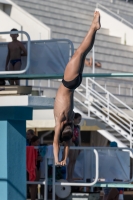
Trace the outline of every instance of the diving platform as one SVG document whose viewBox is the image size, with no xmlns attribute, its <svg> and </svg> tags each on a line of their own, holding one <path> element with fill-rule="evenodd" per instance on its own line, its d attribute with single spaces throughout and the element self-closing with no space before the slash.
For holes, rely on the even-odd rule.
<svg viewBox="0 0 133 200">
<path fill-rule="evenodd" d="M 19 96 L 5 95 L 7 96 L 2 95 L 4 96 L 0 96 L 0 130 L 1 128 L 0 135 L 1 139 L 0 152 L 1 161 L 0 172 L 0 200 L 9 200 L 11 199 L 26 200 L 26 161 L 26 120 L 33 120 L 33 109 L 49 109 L 53 108 L 54 103 L 54 99 L 50 98 L 33 96 L 23 95 Z"/>
</svg>

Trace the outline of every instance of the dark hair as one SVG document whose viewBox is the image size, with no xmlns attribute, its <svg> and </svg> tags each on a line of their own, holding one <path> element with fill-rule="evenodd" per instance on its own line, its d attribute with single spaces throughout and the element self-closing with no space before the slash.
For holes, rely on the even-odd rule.
<svg viewBox="0 0 133 200">
<path fill-rule="evenodd" d="M 18 30 L 14 28 L 12 29 L 10 30 L 12 31 L 18 31 Z"/>
<path fill-rule="evenodd" d="M 31 143 L 33 143 L 37 141 L 38 139 L 39 141 L 39 137 L 37 136 L 33 136 L 31 139 Z"/>
<path fill-rule="evenodd" d="M 79 113 L 75 113 L 74 118 L 74 119 L 78 119 L 76 118 L 81 117 L 81 114 Z"/>
<path fill-rule="evenodd" d="M 28 132 L 32 135 L 34 135 L 34 130 L 30 129 L 26 131 Z"/>
<path fill-rule="evenodd" d="M 73 131 L 71 125 L 73 124 L 68 124 L 64 126 L 62 133 L 62 141 L 67 141 L 71 139 L 73 135 Z"/>
</svg>

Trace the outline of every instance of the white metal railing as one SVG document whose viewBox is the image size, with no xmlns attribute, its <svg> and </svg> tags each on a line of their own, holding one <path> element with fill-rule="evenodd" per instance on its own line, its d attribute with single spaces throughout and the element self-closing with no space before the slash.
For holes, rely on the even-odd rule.
<svg viewBox="0 0 133 200">
<path fill-rule="evenodd" d="M 99 84 L 107 90 L 113 89 L 112 92 L 113 90 L 113 94 L 127 96 L 133 96 L 133 81 L 129 81 L 116 79 L 110 78 L 112 79 L 97 79 L 99 78 L 95 79 L 98 83 L 99 81 Z M 115 85 L 112 85 L 112 83 L 115 83 Z M 125 95 L 125 91 L 126 89 L 126 93 Z"/>
<path fill-rule="evenodd" d="M 11 31 L 9 32 L 0 32 L 0 35 L 5 34 L 16 34 L 21 33 L 26 35 L 28 40 L 27 43 L 27 64 L 24 70 L 14 71 L 0 71 L 0 74 L 22 74 L 26 72 L 27 72 L 28 68 L 29 70 L 30 64 L 30 37 L 28 33 L 24 31 Z"/>
<path fill-rule="evenodd" d="M 66 186 L 82 186 L 84 187 L 89 186 L 93 186 L 97 187 L 98 186 L 102 187 L 103 182 L 100 183 L 99 180 L 99 172 L 100 168 L 99 163 L 99 151 L 109 150 L 114 151 L 125 151 L 129 152 L 129 157 L 131 156 L 133 159 L 133 150 L 128 148 L 109 147 L 76 147 L 72 146 L 74 147 L 70 147 L 70 149 L 82 150 L 84 153 L 84 155 L 86 155 L 86 151 L 90 151 L 94 153 L 95 154 L 95 162 L 92 160 L 91 161 L 91 163 L 95 163 L 95 174 L 95 178 L 93 177 L 94 167 L 94 166 L 89 170 L 91 170 L 90 174 L 93 175 L 89 178 L 94 181 L 90 183 L 86 182 L 87 178 L 85 173 L 83 173 L 83 181 L 77 182 L 72 182 L 74 183 L 68 182 L 56 182 L 55 177 L 56 172 L 55 167 L 54 161 L 54 157 L 52 154 L 52 157 L 47 157 L 46 153 L 44 157 L 45 161 L 45 179 L 41 181 L 27 181 L 27 184 L 32 184 L 45 185 L 44 194 L 44 198 L 42 199 L 47 200 L 48 198 L 48 184 L 49 186 L 48 179 L 48 160 L 51 160 L 53 164 L 52 165 L 53 169 L 52 176 L 52 200 L 55 200 L 55 188 L 57 185 Z M 117 187 L 119 187 L 119 184 L 123 184 L 123 187 L 127 187 L 126 188 L 130 186 L 129 184 L 133 181 L 133 177 L 132 176 L 125 182 L 116 182 L 118 183 L 112 182 L 106 182 L 105 180 L 105 184 L 110 184 L 109 188 L 110 187 L 114 187 L 114 183 L 116 186 Z M 86 166 L 84 163 L 84 171 L 87 171 Z M 85 156 L 83 157 L 84 161 L 86 160 Z M 34 147 L 37 149 L 40 147 Z M 92 159 L 94 158 L 91 156 L 91 159 Z M 63 147 L 59 148 L 62 149 L 63 149 Z M 109 167 L 109 162 L 108 165 Z M 103 167 L 105 167 L 104 165 Z"/>
<path fill-rule="evenodd" d="M 104 182 L 100 183 L 99 180 L 99 151 L 109 151 L 107 150 L 116 151 L 125 151 L 129 152 L 129 157 L 130 155 L 133 159 L 133 150 L 128 148 L 109 147 L 74 147 L 74 146 L 69 148 L 72 150 L 81 150 L 84 152 L 84 156 L 83 163 L 84 171 L 86 171 L 86 164 L 85 166 L 86 158 L 86 151 L 89 151 L 94 152 L 95 156 L 95 179 L 93 176 L 94 167 L 93 165 L 91 169 L 90 167 L 91 173 L 90 171 L 91 176 L 91 180 L 95 180 L 91 183 L 86 182 L 87 178 L 85 173 L 84 172 L 83 182 L 72 182 L 74 183 L 68 182 L 56 182 L 55 177 L 55 170 L 54 157 L 55 156 L 51 155 L 53 157 L 47 157 L 47 151 L 46 154 L 44 155 L 45 163 L 45 179 L 41 181 L 27 181 L 27 185 L 28 184 L 45 185 L 44 190 L 44 198 L 42 199 L 47 200 L 48 198 L 48 184 L 49 186 L 48 179 L 48 160 L 51 160 L 53 164 L 52 183 L 52 200 L 55 200 L 55 186 L 59 185 L 64 186 L 93 186 L 97 187 L 98 186 L 102 187 L 102 184 L 104 184 Z M 110 184 L 110 187 L 119 187 L 120 184 L 123 184 L 123 188 L 126 187 L 127 189 L 130 185 L 128 184 L 131 183 L 133 181 L 133 177 L 132 177 L 128 179 L 130 180 L 126 180 L 126 182 L 121 182 L 121 181 L 116 183 L 114 182 L 105 182 L 105 184 Z M 33 147 L 36 149 L 41 148 L 39 147 Z M 62 149 L 63 149 L 63 147 L 59 148 Z M 94 163 L 92 162 L 91 162 L 92 164 Z M 92 157 L 91 158 L 92 160 Z"/>
<path fill-rule="evenodd" d="M 123 22 L 133 28 L 133 24 L 123 18 L 119 15 L 115 13 L 106 7 L 101 4 L 97 3 L 96 6 L 96 8 L 101 8 L 105 10 L 110 13 L 111 13 L 111 15 L 115 16 L 117 18 L 122 22 Z"/>
<path fill-rule="evenodd" d="M 98 150 L 107 150 L 105 149 L 109 150 L 118 151 L 116 150 L 128 151 L 130 156 L 130 153 L 133 158 L 133 153 L 131 149 L 126 148 L 108 147 L 110 148 L 106 147 L 70 147 L 70 149 L 77 149 L 84 150 L 84 154 L 85 152 L 85 150 L 90 150 L 94 152 L 96 160 L 95 164 L 96 166 L 96 173 L 95 173 L 96 175 L 94 179 L 93 177 L 91 178 L 95 180 L 91 183 L 86 183 L 86 177 L 85 175 L 84 182 L 76 183 L 78 182 L 62 182 L 64 181 L 60 182 L 56 182 L 55 177 L 55 169 L 54 160 L 53 163 L 53 175 L 52 192 L 52 200 L 55 200 L 55 186 L 59 185 L 64 186 L 85 186 L 83 187 L 88 186 L 93 186 L 98 182 L 99 174 L 99 161 Z M 126 181 L 127 184 L 131 183 L 133 179 L 131 176 L 131 179 Z M 116 183 L 118 184 L 117 187 L 118 187 L 121 182 Z M 85 163 L 84 164 L 83 166 L 85 167 Z M 83 161 L 85 162 L 85 160 Z"/>
<path fill-rule="evenodd" d="M 84 94 L 77 89 L 76 90 L 75 94 L 80 95 L 80 99 L 82 98 L 82 101 L 77 98 L 75 95 L 74 99 L 84 108 L 87 113 L 88 117 L 90 117 L 90 112 L 92 112 L 95 114 L 96 109 L 101 115 L 99 118 L 109 125 L 116 131 L 126 139 L 130 144 L 131 149 L 132 147 L 133 140 L 132 134 L 133 136 L 133 118 L 130 117 L 127 113 L 122 110 L 125 109 L 131 113 L 133 114 L 133 109 L 132 109 L 120 100 L 105 89 L 92 79 L 88 78 L 86 78 L 86 85 L 85 87 L 82 83 L 80 86 L 85 92 L 85 94 Z M 116 106 L 118 103 L 119 107 Z"/>
</svg>

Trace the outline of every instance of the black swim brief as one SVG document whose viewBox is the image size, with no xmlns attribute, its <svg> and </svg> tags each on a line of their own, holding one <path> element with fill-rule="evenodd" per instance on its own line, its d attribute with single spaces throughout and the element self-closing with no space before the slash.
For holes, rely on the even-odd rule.
<svg viewBox="0 0 133 200">
<path fill-rule="evenodd" d="M 14 66 L 17 62 L 21 62 L 21 59 L 13 59 L 15 60 L 10 60 L 10 63 Z"/>
<path fill-rule="evenodd" d="M 62 82 L 65 87 L 69 89 L 74 90 L 81 84 L 82 80 L 82 75 L 80 72 L 79 74 L 76 78 L 71 81 L 65 81 L 63 78 Z"/>
</svg>

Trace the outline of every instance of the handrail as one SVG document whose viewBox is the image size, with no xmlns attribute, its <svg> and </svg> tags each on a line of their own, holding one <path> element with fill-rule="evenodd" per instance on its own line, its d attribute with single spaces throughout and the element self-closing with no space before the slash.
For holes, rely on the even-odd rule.
<svg viewBox="0 0 133 200">
<path fill-rule="evenodd" d="M 133 120 L 129 115 L 119 108 L 113 103 L 109 100 L 113 98 L 114 100 L 125 108 L 133 113 L 133 109 L 132 109 L 127 105 L 123 102 L 113 95 L 108 91 L 92 79 L 90 78 L 86 78 L 86 86 L 82 84 L 79 86 L 85 90 L 86 91 L 86 95 L 81 92 L 77 90 L 75 92 L 84 98 L 84 99 L 86 103 L 82 102 L 75 97 L 74 98 L 77 102 L 85 108 L 87 109 L 88 115 L 89 117 L 90 115 L 90 111 L 94 113 L 96 115 L 102 120 L 106 123 L 119 134 L 128 141 L 130 142 L 130 148 L 132 148 L 133 141 L 132 140 L 133 128 L 132 130 Z M 104 97 L 99 93 L 102 91 L 105 93 L 106 97 Z M 99 88 L 100 90 L 100 92 L 99 92 L 95 89 Z M 89 86 L 89 82 L 91 83 L 91 87 Z M 91 100 L 92 98 L 92 102 Z M 105 111 L 104 109 L 105 107 Z"/>
<path fill-rule="evenodd" d="M 116 17 L 122 20 L 119 21 L 124 22 L 131 26 L 132 28 L 133 26 L 133 24 L 123 18 L 117 14 L 110 10 L 106 7 L 101 4 L 97 3 L 96 4 L 96 8 L 99 8 L 100 7 L 106 10 Z"/>
<path fill-rule="evenodd" d="M 114 121 L 117 125 L 118 123 L 123 129 L 127 131 L 126 133 L 121 133 L 121 135 L 129 141 L 130 141 L 130 144 L 132 144 L 131 138 L 132 138 L 131 134 L 129 135 L 128 136 L 128 132 L 131 132 L 132 134 L 131 128 L 132 121 L 130 120 L 128 115 L 126 113 L 122 113 L 121 109 L 119 113 L 119 110 L 115 105 L 111 104 L 110 104 L 109 108 L 113 110 L 110 111 L 106 110 L 108 111 L 106 113 L 102 108 L 102 111 L 105 115 L 107 114 L 110 119 L 110 122 L 114 124 Z M 101 110 L 101 109 L 104 105 L 104 104 L 101 103 L 101 101 L 103 102 L 104 100 L 105 106 L 107 109 L 108 104 L 99 93 L 96 93 L 96 91 L 92 89 L 93 90 L 89 92 L 89 95 L 93 94 L 95 99 L 99 100 L 100 101 L 96 102 L 96 104 L 94 100 L 92 103 L 97 109 Z M 88 104 L 88 107 L 83 103 L 75 97 L 73 98 L 81 105 L 87 109 L 88 109 L 88 116 L 90 116 L 90 109 Z M 123 117 L 124 115 L 129 124 L 127 124 L 127 122 L 123 120 L 123 118 L 119 115 L 116 114 L 118 113 L 123 114 Z M 89 99 L 85 97 L 81 92 L 77 91 L 78 94 L 82 96 L 87 100 Z M 116 113 L 112 111 L 115 110 L 117 110 L 117 113 Z M 104 120 L 107 124 L 107 121 L 103 119 L 103 122 Z M 109 115 L 112 113 L 113 112 L 113 115 Z M 115 118 L 112 116 L 115 115 Z M 120 132 L 118 131 L 117 131 L 118 133 Z M 91 103 L 90 101 L 89 104 Z M 98 96 L 99 94 L 99 98 Z"/>
<path fill-rule="evenodd" d="M 20 79 L 28 79 L 30 80 L 37 79 L 35 80 L 44 79 L 42 80 L 47 79 L 59 79 L 63 78 L 63 74 L 10 74 L 12 73 L 8 74 L 6 71 L 6 74 L 0 74 L 0 79 L 4 79 L 2 78 L 7 79 L 11 78 Z M 102 77 L 100 78 L 107 77 L 111 77 L 109 78 L 114 77 L 133 77 L 133 73 L 85 73 L 81 76 L 84 77 Z M 15 72 L 14 70 L 13 72 Z"/>
<path fill-rule="evenodd" d="M 93 150 L 95 155 L 96 161 L 96 171 L 94 181 L 90 183 L 78 183 L 72 182 L 74 183 L 70 182 L 56 182 L 55 179 L 55 166 L 53 161 L 53 182 L 52 187 L 53 185 L 52 190 L 53 188 L 52 200 L 55 200 L 55 187 L 56 185 L 69 186 L 91 186 L 97 183 L 99 176 L 99 158 L 97 150 L 94 148 Z M 71 147 L 70 148 L 71 150 Z"/>
<path fill-rule="evenodd" d="M 77 147 L 71 146 L 70 149 L 72 149 L 83 150 L 85 155 L 86 150 L 90 150 L 94 152 L 96 158 L 95 167 L 96 165 L 95 171 L 96 169 L 95 177 L 93 183 L 80 182 L 80 183 L 75 182 L 74 184 L 70 182 L 63 182 L 57 183 L 55 180 L 55 170 L 54 159 L 54 155 L 51 156 L 53 157 L 47 157 L 45 154 L 45 179 L 41 181 L 27 181 L 27 184 L 36 184 L 45 185 L 45 188 L 44 199 L 47 200 L 48 196 L 48 172 L 47 174 L 48 166 L 48 162 L 47 162 L 49 159 L 52 160 L 53 164 L 53 168 L 52 179 L 53 179 L 52 184 L 52 200 L 55 200 L 55 185 L 70 186 L 76 185 L 77 186 L 92 186 L 92 183 L 94 187 L 97 187 L 98 184 L 101 187 L 120 187 L 120 185 L 127 188 L 132 181 L 133 179 L 133 177 L 130 178 L 132 179 L 125 181 L 127 182 L 110 182 L 104 181 L 106 182 L 100 182 L 98 181 L 99 175 L 99 157 L 98 152 L 101 151 L 107 150 L 116 151 L 127 151 L 130 153 L 129 156 L 133 157 L 133 150 L 128 148 L 108 147 L 82 147 L 84 146 Z M 33 148 L 37 149 L 39 148 L 39 146 Z M 87 180 L 86 179 L 86 176 L 85 178 L 83 181 Z M 63 149 L 63 147 L 62 147 L 59 149 Z"/>
<path fill-rule="evenodd" d="M 99 87 L 101 89 L 106 93 L 107 93 L 112 97 L 118 101 L 122 104 L 128 109 L 133 112 L 133 109 L 132 109 L 127 105 L 119 99 L 109 92 L 109 91 L 102 87 L 96 82 L 92 79 L 88 78 L 87 79 L 89 80 Z M 125 114 L 127 115 L 126 112 Z"/>
<path fill-rule="evenodd" d="M 96 158 L 96 175 L 93 183 L 80 183 L 82 182 L 78 183 L 64 182 L 56 182 L 55 179 L 55 166 L 53 161 L 53 176 L 52 191 L 53 191 L 52 196 L 52 200 L 55 200 L 55 187 L 56 185 L 69 186 L 92 186 L 97 187 L 95 186 L 100 185 L 99 181 L 98 183 L 99 167 L 99 163 L 98 150 L 106 150 L 104 149 L 113 150 L 115 151 L 116 150 L 129 151 L 132 155 L 133 157 L 133 150 L 128 148 L 109 147 L 70 147 L 70 149 L 88 150 L 93 150 L 95 154 Z M 119 184 L 124 185 L 125 185 L 125 182 L 116 182 L 118 183 L 112 182 L 113 183 L 107 182 L 102 182 L 101 184 L 110 184 L 110 187 L 114 187 L 114 183 L 115 185 L 115 187 L 119 187 Z M 130 184 L 132 182 L 133 178 L 132 178 L 126 182 L 126 184 Z M 62 147 L 61 148 L 62 150 Z"/>
<path fill-rule="evenodd" d="M 65 183 L 67 182 L 55 182 L 55 185 L 59 185 L 70 186 L 91 186 L 95 184 L 98 180 L 99 172 L 98 173 L 99 167 L 99 159 L 97 150 L 94 148 L 94 152 L 96 160 L 96 171 L 94 181 L 91 183 L 77 183 L 73 182 L 75 183 L 69 182 Z"/>
<path fill-rule="evenodd" d="M 28 40 L 27 45 L 27 64 L 24 70 L 16 71 L 0 71 L 0 75 L 4 75 L 19 74 L 23 74 L 24 73 L 29 69 L 30 65 L 30 37 L 28 33 L 24 31 L 12 31 L 8 32 L 0 32 L 0 34 L 15 34 L 22 33 L 26 35 Z"/>
</svg>

